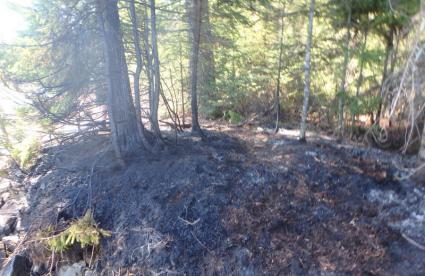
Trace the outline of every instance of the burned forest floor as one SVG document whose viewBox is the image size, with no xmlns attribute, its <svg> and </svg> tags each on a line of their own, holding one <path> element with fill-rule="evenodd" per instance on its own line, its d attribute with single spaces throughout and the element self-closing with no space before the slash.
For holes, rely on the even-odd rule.
<svg viewBox="0 0 425 276">
<path fill-rule="evenodd" d="M 82 216 L 90 208 L 100 227 L 111 232 L 112 236 L 102 239 L 100 249 L 93 254 L 80 252 L 62 255 L 55 264 L 58 268 L 80 263 L 89 273 L 80 275 L 128 275 L 216 275 L 425 275 L 425 186 L 410 180 L 400 180 L 401 173 L 398 166 L 410 166 L 413 160 L 393 153 L 347 144 L 339 144 L 330 138 L 312 134 L 305 144 L 283 131 L 275 134 L 260 128 L 231 127 L 225 124 L 210 123 L 204 126 L 204 137 L 170 133 L 167 148 L 158 154 L 141 153 L 129 161 L 125 169 L 119 166 L 109 146 L 108 138 L 103 136 L 90 137 L 79 142 L 45 149 L 31 173 L 12 177 L 10 187 L 16 184 L 17 192 L 11 193 L 0 211 L 15 204 L 19 212 L 12 234 L 18 232 L 22 242 L 15 246 L 15 253 L 23 252 L 31 259 L 34 275 L 46 273 L 53 267 L 49 262 L 53 257 L 40 245 L 34 246 L 35 232 Z M 24 196 L 21 203 L 16 199 L 19 195 Z"/>
</svg>

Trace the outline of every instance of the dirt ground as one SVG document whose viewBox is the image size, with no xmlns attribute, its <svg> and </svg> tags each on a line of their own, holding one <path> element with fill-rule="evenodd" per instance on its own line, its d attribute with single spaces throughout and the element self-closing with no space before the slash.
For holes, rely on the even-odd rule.
<svg viewBox="0 0 425 276">
<path fill-rule="evenodd" d="M 167 149 L 155 156 L 143 153 L 130 160 L 128 168 L 123 169 L 115 162 L 106 137 L 93 137 L 81 142 L 45 150 L 35 170 L 27 180 L 29 209 L 24 213 L 23 222 L 27 231 L 35 231 L 64 220 L 82 216 L 87 208 L 92 208 L 96 219 L 102 228 L 112 231 L 112 237 L 103 240 L 100 254 L 93 266 L 99 271 L 107 272 L 130 271 L 136 274 L 233 275 L 425 275 L 425 251 L 419 247 L 425 243 L 425 192 L 422 186 L 409 181 L 397 181 L 399 172 L 393 164 L 410 162 L 397 155 L 350 145 L 339 144 L 325 137 L 311 137 L 308 143 L 301 143 L 283 132 L 275 135 L 258 128 L 249 129 L 211 123 L 205 130 L 205 138 L 181 134 L 175 139 L 171 132 Z M 33 263 L 42 261 L 33 256 Z"/>
</svg>

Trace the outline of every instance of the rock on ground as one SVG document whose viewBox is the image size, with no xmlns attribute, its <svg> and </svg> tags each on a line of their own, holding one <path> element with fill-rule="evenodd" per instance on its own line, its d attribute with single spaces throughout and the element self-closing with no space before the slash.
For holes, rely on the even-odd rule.
<svg viewBox="0 0 425 276">
<path fill-rule="evenodd" d="M 31 262 L 27 257 L 19 255 L 15 255 L 9 262 L 4 269 L 0 271 L 0 275 L 3 276 L 26 276 L 30 275 L 31 271 L 31 266 L 32 266 Z"/>
<path fill-rule="evenodd" d="M 16 224 L 17 220 L 17 216 L 14 214 L 3 214 L 5 215 L 0 215 L 0 236 L 6 236 L 13 232 L 15 229 Z"/>
<path fill-rule="evenodd" d="M 86 267 L 86 264 L 83 262 L 78 262 L 80 263 L 75 263 L 71 265 L 65 266 L 63 266 L 59 269 L 58 276 L 82 276 L 85 274 L 84 271 Z"/>
</svg>

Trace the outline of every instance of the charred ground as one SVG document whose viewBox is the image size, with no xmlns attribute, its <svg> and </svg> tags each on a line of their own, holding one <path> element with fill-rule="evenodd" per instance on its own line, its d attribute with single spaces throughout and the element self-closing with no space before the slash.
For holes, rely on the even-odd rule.
<svg viewBox="0 0 425 276">
<path fill-rule="evenodd" d="M 134 158 L 124 170 L 115 162 L 106 137 L 94 137 L 78 143 L 47 149 L 30 177 L 26 179 L 29 207 L 23 216 L 24 227 L 31 232 L 62 221 L 82 216 L 88 208 L 92 208 L 96 219 L 102 228 L 112 231 L 113 235 L 103 241 L 95 266 L 98 271 L 132 271 L 136 273 L 173 273 L 193 275 L 212 274 L 226 275 L 287 274 L 299 275 L 320 273 L 389 275 L 425 273 L 424 252 L 407 241 L 402 235 L 407 235 L 418 242 L 425 242 L 420 223 L 403 226 L 413 212 L 422 213 L 424 189 L 410 182 L 398 182 L 395 177 L 397 171 L 391 162 L 402 158 L 381 151 L 337 144 L 323 138 L 311 138 L 309 143 L 300 143 L 294 138 L 240 128 L 211 125 L 203 138 L 181 135 L 175 140 L 170 139 L 169 148 L 156 156 L 144 154 Z M 384 201 L 387 194 L 395 194 L 399 200 Z M 42 258 L 33 257 L 33 262 L 43 262 Z M 412 199 L 413 190 L 418 195 Z"/>
</svg>

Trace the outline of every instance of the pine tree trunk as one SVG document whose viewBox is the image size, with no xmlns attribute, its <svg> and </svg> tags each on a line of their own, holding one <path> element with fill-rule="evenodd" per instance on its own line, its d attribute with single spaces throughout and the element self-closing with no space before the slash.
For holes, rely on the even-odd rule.
<svg viewBox="0 0 425 276">
<path fill-rule="evenodd" d="M 161 133 L 159 127 L 158 118 L 158 114 L 160 91 L 161 87 L 160 76 L 160 71 L 158 49 L 157 41 L 156 20 L 156 13 L 155 0 L 150 0 L 151 20 L 151 35 L 152 45 L 153 67 L 153 80 L 154 78 L 153 87 L 151 101 L 151 121 L 153 130 L 158 137 L 161 137 Z"/>
<path fill-rule="evenodd" d="M 369 32 L 367 28 L 365 31 L 364 39 L 361 52 L 360 69 L 359 78 L 357 79 L 356 90 L 356 100 L 358 100 L 360 92 L 360 89 L 363 82 L 363 74 L 365 61 L 364 58 L 364 54 L 366 50 L 367 41 L 368 37 L 368 34 Z M 351 123 L 352 131 L 355 123 L 355 115 L 353 112 L 351 119 Z"/>
<path fill-rule="evenodd" d="M 344 54 L 344 60 L 343 69 L 340 87 L 339 91 L 338 111 L 338 123 L 337 136 L 340 141 L 343 137 L 344 133 L 344 109 L 346 94 L 347 94 L 346 89 L 346 79 L 347 71 L 349 60 L 349 46 L 351 38 L 351 23 L 352 19 L 351 18 L 352 14 L 351 3 L 347 0 L 346 1 L 348 11 L 347 24 L 347 29 L 345 45 Z"/>
<path fill-rule="evenodd" d="M 198 78 L 197 78 L 199 54 L 200 38 L 201 22 L 201 18 L 202 0 L 192 0 L 190 12 L 189 16 L 191 31 L 191 38 L 192 46 L 191 44 L 190 67 L 190 86 L 191 102 L 192 124 L 192 132 L 201 133 L 201 130 L 198 119 L 198 109 L 197 90 Z"/>
<path fill-rule="evenodd" d="M 315 0 L 310 0 L 309 17 L 308 30 L 306 47 L 305 64 L 305 79 L 304 94 L 304 98 L 302 112 L 300 130 L 300 138 L 299 136 L 300 141 L 305 141 L 306 125 L 308 113 L 309 104 L 310 90 L 310 83 L 311 61 L 311 49 L 312 45 L 313 27 L 314 12 Z"/>
<path fill-rule="evenodd" d="M 182 118 L 182 123 L 184 128 L 185 126 L 185 103 L 184 90 L 185 86 L 184 84 L 185 82 L 183 76 L 183 67 L 182 54 L 183 56 L 182 50 L 182 46 L 180 42 L 179 44 L 179 48 L 180 52 L 179 57 L 180 77 L 180 92 L 181 100 Z"/>
<path fill-rule="evenodd" d="M 210 102 L 216 100 L 216 93 L 215 89 L 216 83 L 215 62 L 214 60 L 213 41 L 213 37 L 211 29 L 210 21 L 209 6 L 209 0 L 202 0 L 201 21 L 200 47 L 199 54 L 199 64 L 198 69 L 199 83 L 198 88 L 200 99 L 200 104 L 205 106 L 210 104 Z"/>
<path fill-rule="evenodd" d="M 141 114 L 140 91 L 140 76 L 142 69 L 142 54 L 139 41 L 139 33 L 135 8 L 134 0 L 129 0 L 129 6 L 131 22 L 132 26 L 133 42 L 135 50 L 136 60 L 136 70 L 133 77 L 134 81 L 134 97 L 136 113 L 139 122 L 141 119 Z"/>
<path fill-rule="evenodd" d="M 142 53 L 140 45 L 140 39 L 135 6 L 135 0 L 130 0 L 129 3 L 130 14 L 132 26 L 133 39 L 133 43 L 135 48 L 136 60 L 136 70 L 133 77 L 134 79 L 134 102 L 137 120 L 138 125 L 141 138 L 145 147 L 148 148 L 149 144 L 145 136 L 145 129 L 142 121 L 141 112 L 140 85 L 140 77 L 142 70 L 143 65 L 142 58 Z"/>
<path fill-rule="evenodd" d="M 278 66 L 277 83 L 275 99 L 276 113 L 275 132 L 276 134 L 279 130 L 279 125 L 281 108 L 280 103 L 280 87 L 281 77 L 282 65 L 283 45 L 284 24 L 283 8 L 282 7 L 281 16 L 281 23 L 280 21 L 281 26 L 279 43 L 279 55 Z"/>
<path fill-rule="evenodd" d="M 117 4 L 117 0 L 99 0 L 97 3 L 97 10 L 99 18 L 99 22 L 103 33 L 104 43 L 105 65 L 107 80 L 107 100 L 108 112 L 112 134 L 113 147 L 118 158 L 123 161 L 123 160 L 141 146 L 141 138 L 138 129 L 136 113 L 132 99 L 127 64 L 125 58 Z"/>
<path fill-rule="evenodd" d="M 149 38 L 150 34 L 150 21 L 148 13 L 148 6 L 146 2 L 146 0 L 144 0 L 143 3 L 144 7 L 143 11 L 144 23 L 143 36 L 144 48 L 145 58 L 146 70 L 146 74 L 148 82 L 148 86 L 149 108 L 150 113 L 153 108 L 152 107 L 152 101 L 151 101 L 153 93 L 153 86 L 154 88 L 153 81 L 153 71 L 152 56 L 150 52 L 151 47 Z M 151 125 L 152 127 L 152 122 Z"/>
</svg>

